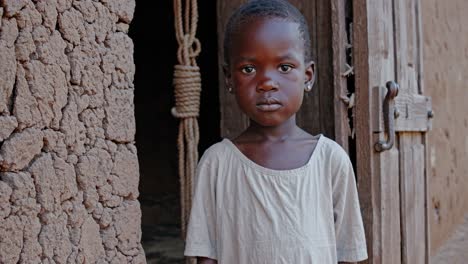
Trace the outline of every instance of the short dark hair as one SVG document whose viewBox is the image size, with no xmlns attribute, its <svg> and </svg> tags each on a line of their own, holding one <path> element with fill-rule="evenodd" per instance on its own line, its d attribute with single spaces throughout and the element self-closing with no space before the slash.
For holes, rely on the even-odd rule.
<svg viewBox="0 0 468 264">
<path fill-rule="evenodd" d="M 230 54 L 232 38 L 239 28 L 246 22 L 254 18 L 278 18 L 283 19 L 286 21 L 297 23 L 299 27 L 298 29 L 304 44 L 304 57 L 306 61 L 311 61 L 311 42 L 307 23 L 304 17 L 298 9 L 288 2 L 284 0 L 252 0 L 242 5 L 233 13 L 229 19 L 225 30 L 223 47 L 224 49 L 224 59 L 226 64 L 230 64 L 229 58 Z"/>
</svg>

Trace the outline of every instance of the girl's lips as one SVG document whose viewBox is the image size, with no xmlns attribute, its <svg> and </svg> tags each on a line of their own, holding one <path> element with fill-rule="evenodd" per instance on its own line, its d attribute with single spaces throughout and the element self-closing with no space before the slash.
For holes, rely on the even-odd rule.
<svg viewBox="0 0 468 264">
<path fill-rule="evenodd" d="M 271 104 L 257 104 L 256 106 L 258 110 L 268 112 L 275 111 L 282 107 L 282 105 L 277 103 L 273 103 Z"/>
<path fill-rule="evenodd" d="M 268 97 L 270 98 L 264 98 L 258 101 L 256 105 L 256 106 L 258 110 L 268 112 L 275 111 L 282 107 L 282 106 L 281 102 L 277 99 L 273 97 Z"/>
</svg>

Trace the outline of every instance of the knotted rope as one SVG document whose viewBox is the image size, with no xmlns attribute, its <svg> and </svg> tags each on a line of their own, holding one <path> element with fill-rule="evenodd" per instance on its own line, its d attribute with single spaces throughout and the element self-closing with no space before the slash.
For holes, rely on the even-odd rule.
<svg viewBox="0 0 468 264">
<path fill-rule="evenodd" d="M 188 220 L 190 213 L 193 190 L 192 182 L 195 172 L 198 159 L 198 153 L 199 131 L 197 119 L 199 112 L 201 85 L 201 81 L 200 72 L 195 60 L 201 50 L 201 46 L 199 41 L 195 36 L 197 27 L 198 17 L 197 0 L 185 0 L 184 20 L 182 13 L 182 4 L 181 0 L 174 0 L 174 9 L 176 38 L 179 45 L 177 55 L 178 63 L 175 67 L 173 84 L 175 89 L 175 106 L 171 111 L 174 116 L 180 119 L 178 138 L 179 162 L 179 169 L 181 201 L 181 223 L 182 235 L 185 241 Z"/>
</svg>

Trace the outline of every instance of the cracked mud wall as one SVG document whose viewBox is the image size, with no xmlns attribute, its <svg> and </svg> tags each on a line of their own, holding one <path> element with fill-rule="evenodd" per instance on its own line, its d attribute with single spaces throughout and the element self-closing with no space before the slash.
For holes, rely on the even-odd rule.
<svg viewBox="0 0 468 264">
<path fill-rule="evenodd" d="M 0 263 L 146 263 L 140 242 L 141 236 L 141 213 L 138 199 L 138 159 L 134 140 L 135 128 L 133 97 L 134 91 L 133 81 L 135 69 L 133 58 L 133 43 L 127 34 L 135 6 L 135 0 L 0 0 L 0 227 Z"/>
</svg>

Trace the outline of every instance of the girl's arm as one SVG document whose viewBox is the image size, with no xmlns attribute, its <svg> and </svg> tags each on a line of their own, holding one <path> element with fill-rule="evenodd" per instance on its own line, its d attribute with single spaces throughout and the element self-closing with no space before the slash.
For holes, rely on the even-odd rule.
<svg viewBox="0 0 468 264">
<path fill-rule="evenodd" d="M 204 257 L 198 257 L 197 259 L 197 263 L 200 264 L 217 264 L 217 261 L 215 260 Z"/>
</svg>

